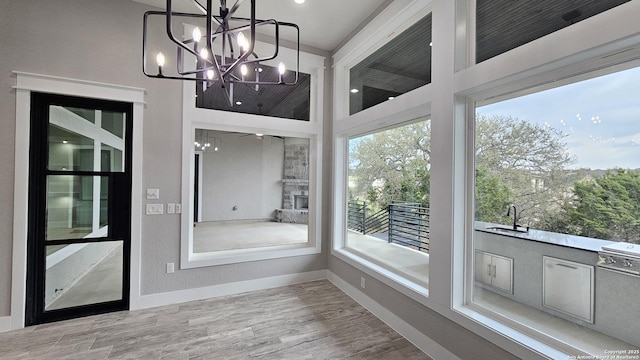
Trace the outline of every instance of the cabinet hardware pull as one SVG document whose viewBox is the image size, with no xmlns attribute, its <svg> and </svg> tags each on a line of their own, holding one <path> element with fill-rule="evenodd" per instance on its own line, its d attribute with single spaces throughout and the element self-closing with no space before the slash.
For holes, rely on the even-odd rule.
<svg viewBox="0 0 640 360">
<path fill-rule="evenodd" d="M 497 266 L 495 265 L 493 265 L 493 278 L 496 278 L 497 270 Z"/>
<path fill-rule="evenodd" d="M 574 266 L 569 265 L 561 263 L 556 263 L 557 266 L 559 266 L 572 269 L 575 270 L 579 269 L 578 268 Z"/>
<path fill-rule="evenodd" d="M 487 267 L 488 271 L 487 275 L 491 276 L 492 275 L 491 272 L 491 264 L 488 264 Z"/>
</svg>

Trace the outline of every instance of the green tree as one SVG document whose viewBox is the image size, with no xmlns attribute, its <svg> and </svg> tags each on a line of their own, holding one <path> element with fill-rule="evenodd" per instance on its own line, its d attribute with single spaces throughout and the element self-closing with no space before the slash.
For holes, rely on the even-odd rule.
<svg viewBox="0 0 640 360">
<path fill-rule="evenodd" d="M 354 192 L 358 198 L 365 199 L 376 209 L 382 208 L 394 201 L 420 202 L 425 206 L 429 206 L 429 196 L 430 176 L 429 171 L 431 154 L 430 149 L 430 121 L 422 121 L 355 139 L 350 141 L 350 168 L 355 180 Z"/>
<path fill-rule="evenodd" d="M 640 243 L 640 174 L 630 170 L 617 169 L 606 172 L 603 176 L 593 179 L 587 179 L 574 183 L 573 198 L 565 204 L 562 215 L 564 226 L 557 229 L 561 232 L 602 239 L 612 239 L 623 241 Z"/>
<path fill-rule="evenodd" d="M 476 122 L 476 142 L 475 146 L 476 168 L 486 169 L 486 176 L 491 179 L 500 179 L 496 186 L 507 186 L 511 195 L 511 202 L 518 207 L 518 222 L 537 228 L 544 217 L 551 213 L 560 211 L 572 185 L 579 177 L 579 172 L 566 170 L 574 160 L 569 154 L 564 139 L 566 135 L 559 130 L 546 126 L 507 116 L 487 116 L 477 113 Z M 475 201 L 488 201 L 493 199 L 481 198 Z M 478 204 L 477 208 L 484 208 L 484 204 Z M 493 190 L 500 193 L 499 188 Z"/>
<path fill-rule="evenodd" d="M 505 221 L 506 208 L 511 204 L 511 200 L 512 194 L 508 187 L 502 183 L 498 177 L 488 175 L 488 168 L 482 167 L 476 167 L 475 175 L 475 220 L 496 223 L 501 223 Z"/>
<path fill-rule="evenodd" d="M 569 155 L 563 139 L 565 135 L 557 130 L 514 118 L 502 116 L 486 116 L 478 114 L 476 125 L 476 220 L 504 223 L 507 206 L 512 203 L 518 206 L 519 222 L 532 226 L 540 222 L 547 211 L 559 212 L 564 199 L 569 195 L 573 183 L 578 177 L 565 169 L 573 160 Z M 418 202 L 428 207 L 430 202 L 430 186 L 431 134 L 430 121 L 423 121 L 362 137 L 350 141 L 350 171 L 355 183 L 353 190 L 356 198 L 367 200 L 374 210 L 381 209 L 393 201 Z"/>
</svg>

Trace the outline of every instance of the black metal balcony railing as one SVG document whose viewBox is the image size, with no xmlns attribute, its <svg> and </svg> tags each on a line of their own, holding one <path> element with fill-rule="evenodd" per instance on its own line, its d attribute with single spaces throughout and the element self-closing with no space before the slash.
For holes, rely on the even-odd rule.
<svg viewBox="0 0 640 360">
<path fill-rule="evenodd" d="M 429 209 L 418 203 L 394 203 L 379 211 L 369 216 L 366 210 L 366 202 L 357 200 L 353 200 L 348 202 L 348 228 L 363 234 L 369 234 L 381 238 L 387 239 L 389 243 L 395 243 L 428 253 L 429 249 Z"/>
<path fill-rule="evenodd" d="M 430 232 L 429 225 L 429 209 L 422 206 L 416 203 L 394 203 L 389 206 L 389 242 L 397 243 L 420 251 L 429 252 L 429 236 Z"/>
<path fill-rule="evenodd" d="M 348 228 L 361 233 L 364 234 L 366 233 L 366 227 L 365 223 L 366 217 L 366 202 L 357 200 L 350 200 L 348 203 Z"/>
</svg>

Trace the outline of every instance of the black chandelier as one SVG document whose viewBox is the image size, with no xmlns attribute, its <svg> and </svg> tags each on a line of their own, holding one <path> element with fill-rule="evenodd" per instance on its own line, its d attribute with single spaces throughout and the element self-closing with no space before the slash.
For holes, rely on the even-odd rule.
<svg viewBox="0 0 640 360">
<path fill-rule="evenodd" d="M 206 8 L 197 0 L 192 0 L 194 4 L 202 13 L 173 12 L 172 0 L 166 0 L 166 11 L 148 11 L 144 14 L 143 33 L 143 73 L 149 77 L 165 79 L 190 80 L 202 85 L 204 91 L 218 83 L 225 90 L 230 106 L 234 104 L 234 86 L 245 85 L 257 91 L 264 85 L 296 85 L 299 77 L 299 27 L 295 24 L 272 19 L 264 20 L 256 19 L 256 0 L 251 0 L 250 18 L 237 17 L 233 16 L 244 0 L 236 0 L 233 6 L 229 8 L 226 0 L 220 0 L 219 14 L 214 14 L 213 0 L 207 0 Z M 149 53 L 148 44 L 148 21 L 151 16 L 164 16 L 166 23 L 166 35 L 176 45 L 175 72 L 168 73 L 165 67 L 167 63 L 165 55 L 161 52 L 156 52 L 157 74 L 149 71 L 147 61 Z M 295 76 L 285 76 L 287 69 L 282 61 L 277 66 L 277 76 L 264 72 L 263 62 L 273 63 L 278 56 L 280 43 L 280 26 L 293 28 L 297 35 L 296 62 Z M 273 51 L 270 55 L 262 57 L 255 53 L 256 31 L 258 27 L 273 27 Z M 173 22 L 177 19 L 182 22 L 189 20 L 204 19 L 205 25 L 204 35 L 198 26 L 194 26 L 191 38 L 178 37 L 174 35 Z M 193 70 L 185 66 L 188 58 L 193 58 L 196 64 Z"/>
</svg>

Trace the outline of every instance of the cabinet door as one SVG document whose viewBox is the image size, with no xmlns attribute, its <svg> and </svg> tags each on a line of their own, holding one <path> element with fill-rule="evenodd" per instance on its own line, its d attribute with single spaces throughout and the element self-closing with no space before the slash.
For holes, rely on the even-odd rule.
<svg viewBox="0 0 640 360">
<path fill-rule="evenodd" d="M 492 285 L 497 288 L 509 293 L 512 293 L 512 259 L 496 256 L 492 257 L 492 275 L 493 273 Z"/>
<path fill-rule="evenodd" d="M 594 269 L 592 266 L 544 256 L 543 259 L 544 263 L 543 272 L 543 292 L 544 306 L 569 314 L 593 323 Z"/>
<path fill-rule="evenodd" d="M 492 277 L 493 271 L 491 262 L 492 256 L 486 253 L 479 251 L 475 251 L 475 279 L 486 284 L 491 285 L 492 283 Z"/>
</svg>

